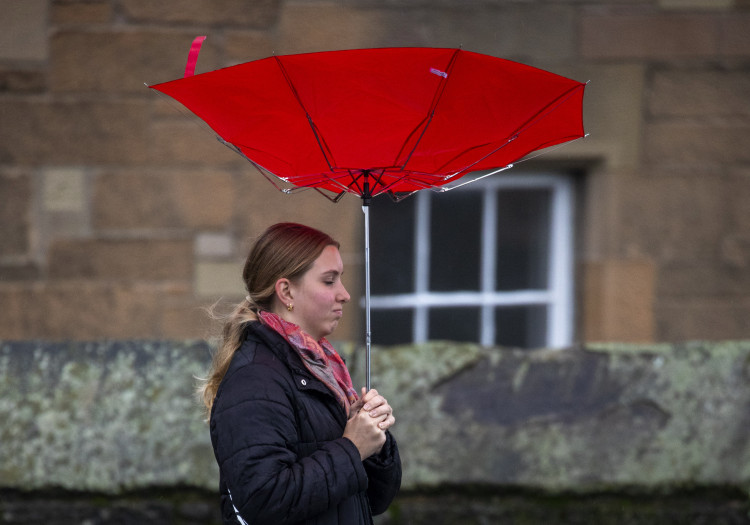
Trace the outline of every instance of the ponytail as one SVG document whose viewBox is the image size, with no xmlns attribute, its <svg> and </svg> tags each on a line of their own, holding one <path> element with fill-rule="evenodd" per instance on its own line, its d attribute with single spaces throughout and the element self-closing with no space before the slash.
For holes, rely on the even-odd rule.
<svg viewBox="0 0 750 525">
<path fill-rule="evenodd" d="M 248 296 L 234 308 L 230 314 L 222 316 L 215 313 L 216 305 L 212 307 L 210 313 L 213 318 L 224 321 L 220 345 L 214 351 L 208 377 L 199 381 L 198 394 L 205 407 L 205 415 L 208 422 L 217 391 L 222 380 L 227 371 L 235 352 L 241 345 L 241 339 L 246 323 L 257 320 L 257 308 Z"/>
</svg>

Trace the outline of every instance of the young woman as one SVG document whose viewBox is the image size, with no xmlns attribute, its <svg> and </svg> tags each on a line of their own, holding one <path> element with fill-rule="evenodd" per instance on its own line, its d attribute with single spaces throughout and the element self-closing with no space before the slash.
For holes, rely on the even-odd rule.
<svg viewBox="0 0 750 525">
<path fill-rule="evenodd" d="M 384 512 L 400 488 L 401 466 L 396 442 L 388 430 L 395 422 L 389 402 L 375 390 L 356 392 L 345 364 L 327 340 L 342 316 L 342 306 L 351 299 L 341 281 L 343 270 L 338 243 L 326 234 L 303 225 L 286 223 L 273 225 L 256 241 L 245 263 L 243 278 L 249 296 L 235 308 L 224 326 L 223 339 L 201 392 L 209 414 L 212 444 L 220 470 L 220 489 L 223 520 L 227 524 L 330 524 L 345 525 L 372 524 L 372 515 Z"/>
</svg>

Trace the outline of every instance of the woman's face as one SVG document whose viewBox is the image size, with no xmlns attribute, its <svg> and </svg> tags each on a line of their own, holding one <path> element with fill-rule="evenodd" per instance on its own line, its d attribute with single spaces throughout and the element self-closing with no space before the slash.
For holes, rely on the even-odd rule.
<svg viewBox="0 0 750 525">
<path fill-rule="evenodd" d="M 339 251 L 335 246 L 330 245 L 325 248 L 309 270 L 299 279 L 295 282 L 290 282 L 290 290 L 292 297 L 293 310 L 283 317 L 296 324 L 317 340 L 327 336 L 335 330 L 343 313 L 343 304 L 349 301 L 350 297 L 341 280 L 343 265 Z"/>
</svg>

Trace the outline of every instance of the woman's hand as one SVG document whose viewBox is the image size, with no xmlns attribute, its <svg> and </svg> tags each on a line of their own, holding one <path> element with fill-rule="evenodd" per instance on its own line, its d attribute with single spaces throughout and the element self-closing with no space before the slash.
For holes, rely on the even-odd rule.
<svg viewBox="0 0 750 525">
<path fill-rule="evenodd" d="M 355 444 L 360 453 L 361 460 L 363 460 L 380 451 L 386 440 L 385 431 L 396 422 L 392 414 L 392 409 L 385 398 L 379 395 L 376 390 L 367 391 L 363 388 L 361 398 L 350 407 L 350 416 L 344 431 L 344 436 Z"/>
<path fill-rule="evenodd" d="M 378 425 L 382 430 L 386 430 L 392 426 L 395 422 L 392 407 L 388 404 L 387 400 L 374 389 L 367 392 L 363 386 L 360 399 L 363 403 L 362 410 L 366 412 L 373 418 L 378 420 Z"/>
</svg>

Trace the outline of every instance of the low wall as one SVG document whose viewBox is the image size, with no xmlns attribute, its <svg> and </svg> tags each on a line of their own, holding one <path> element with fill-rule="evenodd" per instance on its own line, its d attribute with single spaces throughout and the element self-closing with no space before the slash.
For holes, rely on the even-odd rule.
<svg viewBox="0 0 750 525">
<path fill-rule="evenodd" d="M 522 351 L 438 342 L 423 345 L 373 350 L 373 385 L 388 396 L 398 420 L 394 431 L 402 451 L 404 474 L 403 492 L 380 523 L 571 523 L 748 523 L 750 469 L 750 342 L 695 343 L 639 346 L 601 345 L 557 351 Z M 195 377 L 206 372 L 210 349 L 203 342 L 115 341 L 86 343 L 0 342 L 0 523 L 215 523 L 218 519 L 216 500 L 217 475 L 206 426 L 194 395 Z M 358 384 L 361 355 L 344 350 Z"/>
</svg>

